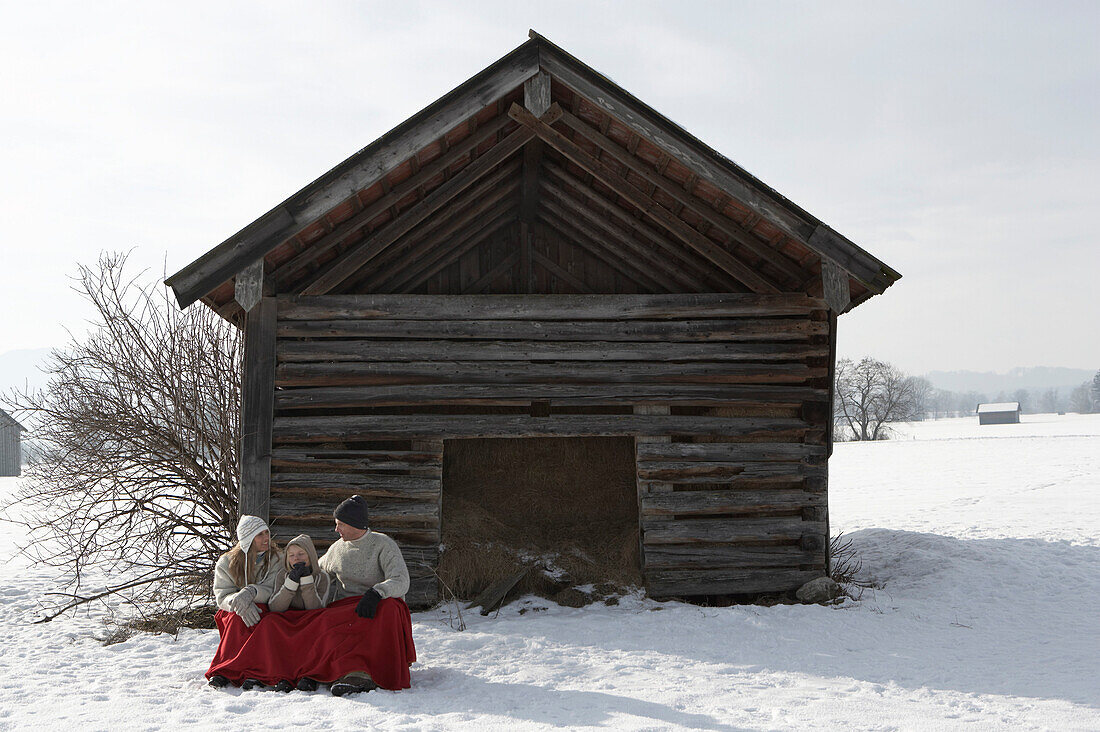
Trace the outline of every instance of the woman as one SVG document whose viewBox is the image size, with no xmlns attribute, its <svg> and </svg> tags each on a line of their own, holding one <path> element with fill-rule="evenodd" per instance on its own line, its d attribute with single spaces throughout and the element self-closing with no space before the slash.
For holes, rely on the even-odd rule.
<svg viewBox="0 0 1100 732">
<path fill-rule="evenodd" d="M 216 563 L 213 587 L 215 598 L 219 611 L 215 617 L 221 638 L 218 650 L 207 674 L 210 685 L 220 687 L 227 685 L 230 681 L 215 670 L 225 661 L 234 657 L 253 627 L 259 623 L 262 614 L 258 604 L 267 602 L 273 593 L 281 562 L 281 554 L 277 543 L 271 540 L 269 527 L 264 520 L 256 516 L 245 515 L 238 521 L 237 532 L 238 544 L 220 557 Z M 248 690 L 260 684 L 253 679 L 247 677 L 241 685 Z"/>
</svg>

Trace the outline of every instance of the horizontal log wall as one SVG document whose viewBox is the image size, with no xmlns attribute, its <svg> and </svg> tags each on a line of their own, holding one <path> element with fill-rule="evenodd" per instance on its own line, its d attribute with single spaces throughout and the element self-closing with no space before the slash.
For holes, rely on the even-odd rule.
<svg viewBox="0 0 1100 732">
<path fill-rule="evenodd" d="M 415 597 L 431 600 L 438 591 L 433 573 L 440 537 L 442 440 L 455 438 L 628 435 L 637 438 L 637 473 L 646 581 L 655 596 L 784 591 L 823 573 L 825 561 L 829 327 L 825 302 L 802 295 L 392 296 L 278 297 L 271 495 L 271 512 L 282 533 L 310 527 L 328 533 L 333 503 L 355 492 L 371 498 L 373 526 L 393 536 L 420 565 Z"/>
</svg>

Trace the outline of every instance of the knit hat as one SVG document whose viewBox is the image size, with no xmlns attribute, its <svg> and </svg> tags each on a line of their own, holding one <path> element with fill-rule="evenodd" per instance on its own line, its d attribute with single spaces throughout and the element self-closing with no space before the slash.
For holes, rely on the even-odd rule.
<svg viewBox="0 0 1100 732">
<path fill-rule="evenodd" d="M 269 528 L 266 522 L 258 516 L 248 515 L 242 515 L 238 523 L 236 531 L 241 550 L 247 553 L 250 548 L 255 537 Z"/>
<path fill-rule="evenodd" d="M 338 505 L 334 512 L 334 517 L 339 520 L 356 528 L 367 530 L 369 514 L 367 502 L 364 498 L 358 495 L 354 495 Z"/>
</svg>

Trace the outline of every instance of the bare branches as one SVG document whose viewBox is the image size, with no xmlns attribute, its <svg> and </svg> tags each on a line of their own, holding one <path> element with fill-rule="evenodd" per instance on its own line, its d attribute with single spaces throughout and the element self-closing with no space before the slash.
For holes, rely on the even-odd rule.
<svg viewBox="0 0 1100 732">
<path fill-rule="evenodd" d="M 34 450 L 15 504 L 32 540 L 22 550 L 44 563 L 67 569 L 71 600 L 50 617 L 83 603 L 109 595 L 129 592 L 134 602 L 190 603 L 209 594 L 211 567 L 219 554 L 229 548 L 236 519 L 241 346 L 237 331 L 206 308 L 179 309 L 162 286 L 127 276 L 125 255 L 103 255 L 95 266 L 79 266 L 75 289 L 93 305 L 96 315 L 88 336 L 52 353 L 46 369 L 51 377 L 45 390 L 9 393 L 4 400 L 29 426 Z M 86 594 L 81 590 L 92 567 L 112 578 L 105 592 Z"/>
<path fill-rule="evenodd" d="M 841 426 L 847 427 L 853 440 L 876 440 L 886 438 L 886 423 L 912 419 L 919 414 L 925 390 L 922 382 L 906 375 L 891 364 L 866 357 L 857 363 L 849 359 L 842 359 L 837 362 L 835 377 L 835 416 Z"/>
</svg>

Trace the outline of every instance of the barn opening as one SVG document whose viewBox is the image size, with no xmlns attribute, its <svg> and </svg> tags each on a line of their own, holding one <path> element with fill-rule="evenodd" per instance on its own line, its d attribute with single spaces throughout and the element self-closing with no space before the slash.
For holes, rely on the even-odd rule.
<svg viewBox="0 0 1100 732">
<path fill-rule="evenodd" d="M 629 437 L 451 439 L 444 441 L 442 493 L 442 552 L 439 565 L 440 578 L 460 597 L 472 598 L 489 585 L 526 567 L 532 568 L 516 588 L 521 592 L 550 596 L 570 586 L 591 584 L 608 591 L 642 584 L 638 502 L 634 439 Z"/>
</svg>

